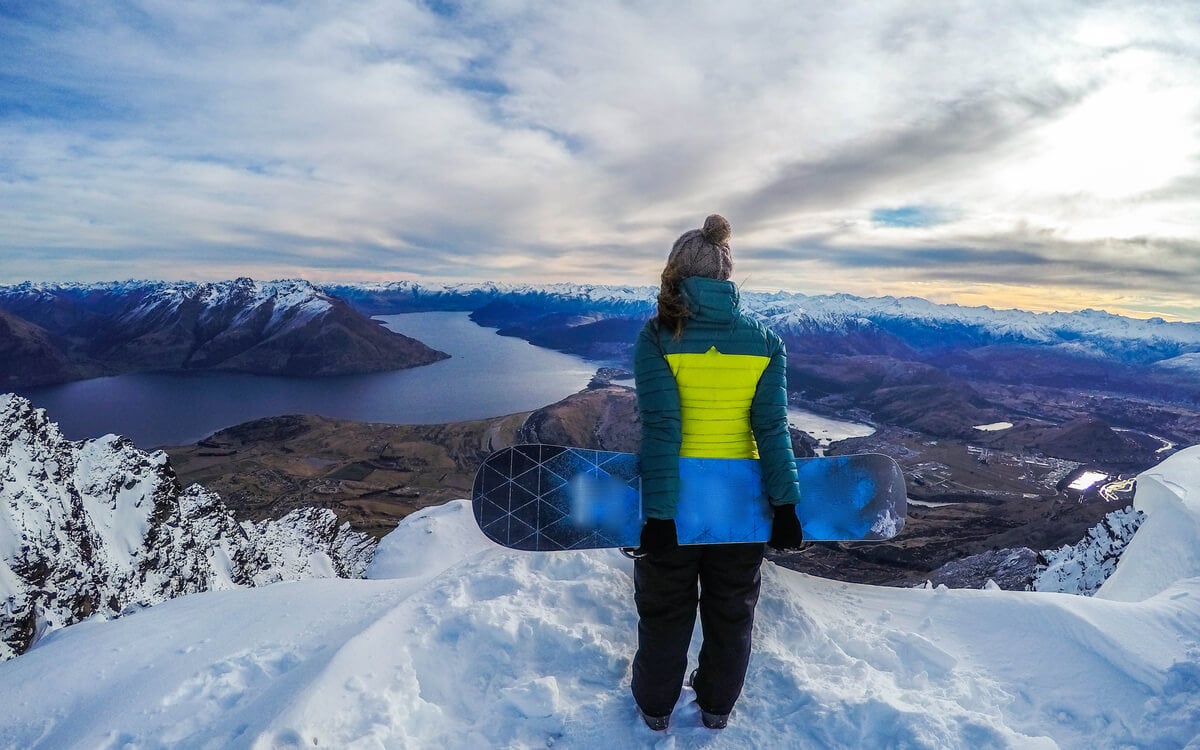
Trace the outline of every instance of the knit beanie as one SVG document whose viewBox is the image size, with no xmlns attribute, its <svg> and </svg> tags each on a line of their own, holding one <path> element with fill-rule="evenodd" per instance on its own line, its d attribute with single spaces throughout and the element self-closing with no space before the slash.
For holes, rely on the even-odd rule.
<svg viewBox="0 0 1200 750">
<path fill-rule="evenodd" d="M 667 262 L 667 268 L 675 270 L 679 278 L 698 276 L 728 281 L 732 273 L 733 264 L 729 240 L 731 233 L 731 225 L 724 217 L 714 214 L 707 217 L 702 229 L 694 229 L 684 233 L 675 241 Z"/>
</svg>

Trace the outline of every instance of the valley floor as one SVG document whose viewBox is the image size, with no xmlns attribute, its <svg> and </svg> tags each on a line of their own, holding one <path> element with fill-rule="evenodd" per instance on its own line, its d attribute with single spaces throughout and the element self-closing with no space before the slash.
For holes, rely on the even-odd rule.
<svg viewBox="0 0 1200 750">
<path fill-rule="evenodd" d="M 296 506 L 329 507 L 356 529 L 382 538 L 402 518 L 424 507 L 469 496 L 476 469 L 490 451 L 517 441 L 532 429 L 540 441 L 631 451 L 632 391 L 615 386 L 587 390 L 536 412 L 444 425 L 384 425 L 302 416 L 268 418 L 230 428 L 194 445 L 167 449 L 182 483 L 198 482 L 218 493 L 241 518 L 259 519 L 280 516 Z M 1108 513 L 1125 506 L 1128 496 L 1111 501 L 1099 494 L 1071 495 L 1058 489 L 1063 480 L 1086 464 L 1031 453 L 994 449 L 956 439 L 935 439 L 904 428 L 881 426 L 869 436 L 835 442 L 828 453 L 883 452 L 897 459 L 904 470 L 911 502 L 904 532 L 891 543 L 812 545 L 800 553 L 773 557 L 781 566 L 850 582 L 915 585 L 947 562 L 995 549 L 1029 547 L 1038 552 L 1077 542 Z"/>
</svg>

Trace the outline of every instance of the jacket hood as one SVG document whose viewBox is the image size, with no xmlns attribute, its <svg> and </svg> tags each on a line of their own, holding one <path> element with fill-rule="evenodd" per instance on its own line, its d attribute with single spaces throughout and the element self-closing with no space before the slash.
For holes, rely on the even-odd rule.
<svg viewBox="0 0 1200 750">
<path fill-rule="evenodd" d="M 740 297 L 737 287 L 733 282 L 697 276 L 684 278 L 681 284 L 681 295 L 692 320 L 711 323 L 729 323 L 733 321 L 738 312 Z"/>
</svg>

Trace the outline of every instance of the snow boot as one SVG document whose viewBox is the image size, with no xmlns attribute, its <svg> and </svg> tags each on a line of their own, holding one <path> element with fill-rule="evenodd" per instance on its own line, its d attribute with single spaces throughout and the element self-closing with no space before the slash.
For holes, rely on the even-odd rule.
<svg viewBox="0 0 1200 750">
<path fill-rule="evenodd" d="M 713 714 L 701 709 L 701 716 L 704 726 L 710 729 L 724 729 L 727 725 L 729 714 Z"/>
<path fill-rule="evenodd" d="M 670 714 L 662 716 L 652 716 L 644 712 L 638 706 L 638 713 L 649 728 L 654 731 L 665 731 L 668 727 L 670 718 Z"/>
<path fill-rule="evenodd" d="M 704 726 L 710 729 L 723 729 L 727 726 L 729 714 L 717 714 L 708 712 L 701 707 L 701 718 Z M 687 687 L 694 688 L 698 672 L 698 668 L 692 670 L 686 682 Z"/>
</svg>

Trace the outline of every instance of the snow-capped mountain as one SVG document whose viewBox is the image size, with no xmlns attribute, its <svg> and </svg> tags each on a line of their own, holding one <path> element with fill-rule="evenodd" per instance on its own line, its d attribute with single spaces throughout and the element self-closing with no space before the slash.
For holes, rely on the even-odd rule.
<svg viewBox="0 0 1200 750">
<path fill-rule="evenodd" d="M 268 337 L 330 312 L 341 299 L 370 314 L 436 310 L 478 310 L 499 302 L 523 313 L 562 316 L 570 313 L 582 317 L 622 315 L 645 317 L 654 312 L 655 287 L 572 284 L 529 285 L 494 283 L 425 284 L 412 281 L 314 285 L 302 280 L 263 282 L 239 279 L 217 283 L 134 281 L 88 284 L 24 283 L 0 288 L 0 307 L 54 333 L 63 333 L 96 316 L 114 316 L 136 328 L 153 328 L 193 301 L 197 305 L 196 319 L 202 325 L 256 322 Z M 1200 351 L 1200 324 L 1137 319 L 1091 310 L 1068 313 L 1039 313 L 934 303 L 920 298 L 863 298 L 845 294 L 817 295 L 783 292 L 742 291 L 742 304 L 781 331 L 799 336 L 817 331 L 842 334 L 869 330 L 901 340 L 913 348 L 957 348 L 1002 344 L 1057 348 L 1063 352 L 1142 364 L 1163 361 Z"/>
<path fill-rule="evenodd" d="M 1001 379 L 1025 373 L 1030 377 L 1053 380 L 1064 370 L 1079 372 L 1081 362 L 1092 368 L 1127 368 L 1116 377 L 1133 380 L 1139 377 L 1126 370 L 1165 361 L 1188 364 L 1181 356 L 1200 352 L 1200 323 L 1170 323 L 1158 318 L 1142 320 L 1091 310 L 1069 313 L 1041 313 L 939 304 L 918 298 L 860 298 L 848 294 L 814 295 L 744 291 L 742 305 L 784 336 L 792 353 L 826 356 L 883 355 L 928 361 L 937 366 L 996 373 Z M 628 359 L 637 326 L 654 312 L 656 288 L 591 284 L 429 284 L 400 282 L 327 286 L 322 288 L 371 314 L 437 310 L 470 310 L 474 321 L 535 343 L 602 360 Z M 1113 373 L 1090 373 L 1101 380 Z M 1040 359 L 1036 367 L 1027 367 L 1028 361 Z"/>
<path fill-rule="evenodd" d="M 746 688 L 725 730 L 704 728 L 691 691 L 685 688 L 666 732 L 651 732 L 638 717 L 629 694 L 629 667 L 637 639 L 631 562 L 614 550 L 529 554 L 498 548 L 483 539 L 464 500 L 412 514 L 382 542 L 364 581 L 323 580 L 183 597 L 116 620 L 87 622 L 59 631 L 28 653 L 0 666 L 0 746 L 33 750 L 107 747 L 570 748 L 1063 748 L 1191 748 L 1200 740 L 1200 446 L 1182 451 L 1139 477 L 1135 506 L 1147 515 L 1112 576 L 1094 597 L 1021 591 L 887 588 L 825 580 L 765 564 Z"/>
<path fill-rule="evenodd" d="M 218 496 L 197 485 L 181 489 L 165 452 L 142 452 L 125 439 L 114 435 L 78 442 L 66 440 L 42 410 L 34 409 L 24 398 L 0 394 L 0 602 L 0 661 L 20 654 L 48 632 L 93 616 L 109 617 L 185 594 L 321 576 L 360 576 L 375 547 L 372 539 L 339 523 L 331 510 L 297 510 L 280 519 L 259 523 L 237 522 Z"/>
<path fill-rule="evenodd" d="M 652 311 L 657 290 L 652 287 L 575 284 L 569 283 L 530 285 L 488 282 L 478 283 L 428 284 L 409 281 L 390 282 L 333 284 L 320 285 L 323 290 L 373 314 L 408 312 L 420 310 L 476 310 L 496 301 L 506 301 L 530 306 L 577 307 L 593 312 L 625 312 L 633 314 Z"/>
<path fill-rule="evenodd" d="M 262 282 L 244 278 L 216 283 L 129 282 L 92 285 L 23 284 L 0 288 L 0 308 L 20 320 L 41 339 L 28 334 L 23 339 L 54 342 L 59 357 L 72 365 L 32 377 L 12 359 L 0 364 L 0 381 L 13 387 L 121 372 L 214 369 L 261 374 L 318 375 L 370 372 L 426 364 L 446 356 L 418 342 L 387 329 L 307 282 L 297 280 Z M 4 327 L 0 327 L 0 351 L 15 345 L 8 342 Z"/>
<path fill-rule="evenodd" d="M 1094 391 L 1130 395 L 1190 406 L 1200 400 L 1200 378 L 1196 377 L 1195 357 L 1200 356 L 1200 324 L 1133 319 L 1091 310 L 1072 313 L 1042 313 L 936 304 L 919 298 L 861 298 L 843 294 L 814 296 L 793 293 L 742 291 L 742 305 L 783 337 L 788 351 L 789 389 L 805 400 L 836 412 L 854 409 L 867 412 L 877 420 L 947 436 L 969 435 L 972 425 L 996 421 L 1007 414 L 973 384 Z M 473 321 L 538 345 L 628 368 L 637 331 L 655 309 L 655 288 L 564 284 L 541 286 L 483 284 L 427 285 L 408 283 L 340 286 L 327 288 L 371 314 L 440 309 L 470 310 Z M 1134 426 L 1138 421 L 1123 413 L 1114 418 Z"/>
<path fill-rule="evenodd" d="M 770 322 L 777 330 L 797 335 L 819 331 L 844 334 L 869 328 L 904 341 L 914 348 L 956 348 L 997 344 L 1061 347 L 1064 351 L 1142 363 L 1157 361 L 1200 350 L 1200 323 L 1167 322 L 1159 318 L 1135 319 L 1094 310 L 1065 313 L 1042 313 L 934 303 L 917 297 L 863 298 L 845 294 L 807 295 L 801 293 L 742 291 L 742 305 Z M 569 284 L 529 285 L 503 284 L 425 284 L 407 282 L 325 285 L 321 288 L 373 313 L 404 312 L 420 309 L 478 309 L 497 301 L 525 309 L 543 308 L 543 314 L 614 315 L 650 315 L 654 310 L 656 287 Z"/>
<path fill-rule="evenodd" d="M 431 352 L 397 345 L 403 338 L 367 320 L 365 315 L 432 310 L 470 310 L 475 321 L 541 345 L 608 361 L 627 359 L 638 324 L 653 313 L 656 291 L 654 287 L 571 284 L 425 284 L 414 282 L 314 285 L 302 280 L 260 282 L 240 279 L 214 283 L 129 281 L 104 284 L 21 284 L 0 288 L 0 308 L 40 328 L 46 340 L 55 341 L 72 361 L 91 375 L 134 370 L 214 368 L 260 373 L 313 374 L 368 371 L 431 361 Z M 877 355 L 914 359 L 965 373 L 988 373 L 1007 382 L 1024 378 L 1053 385 L 1065 370 L 1098 381 L 1142 383 L 1145 366 L 1160 363 L 1147 376 L 1172 381 L 1153 387 L 1168 391 L 1179 377 L 1195 379 L 1194 355 L 1200 354 L 1200 324 L 1133 319 L 1092 310 L 1069 313 L 1043 313 L 937 304 L 922 299 L 743 291 L 743 305 L 786 338 L 791 352 L 823 357 Z M 24 377 L 0 371 L 0 377 Z"/>
<path fill-rule="evenodd" d="M 1115 357 L 1132 357 L 1142 361 L 1161 358 L 1161 351 L 1187 348 L 1200 349 L 1200 324 L 1167 322 L 1159 318 L 1142 320 L 1096 311 L 1037 313 L 1018 310 L 997 310 L 986 306 L 968 307 L 952 304 L 938 304 L 919 298 L 862 298 L 843 294 L 819 296 L 780 293 L 769 294 L 751 292 L 743 295 L 744 304 L 782 327 L 802 328 L 818 321 L 827 327 L 860 325 L 869 322 L 886 330 L 903 331 L 905 325 L 937 332 L 942 345 L 953 345 L 945 337 L 947 333 L 954 334 L 954 339 L 1056 346 L 1085 345 L 1085 351 Z"/>
</svg>

